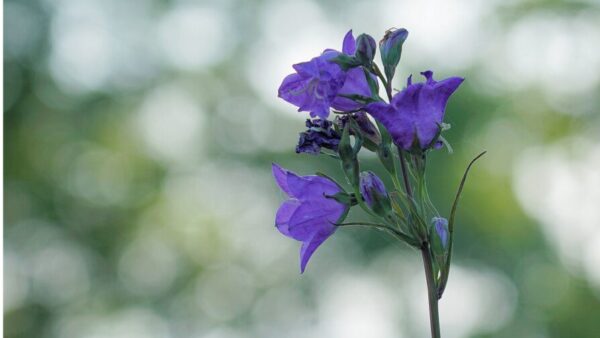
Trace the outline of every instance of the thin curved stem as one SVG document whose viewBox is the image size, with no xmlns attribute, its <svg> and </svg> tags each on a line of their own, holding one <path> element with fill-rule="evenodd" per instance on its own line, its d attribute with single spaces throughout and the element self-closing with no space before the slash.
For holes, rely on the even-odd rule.
<svg viewBox="0 0 600 338">
<path fill-rule="evenodd" d="M 487 152 L 486 150 L 478 155 L 470 162 L 465 171 L 462 178 L 453 203 L 449 219 L 449 224 L 448 228 L 449 236 L 449 243 L 448 254 L 446 260 L 445 268 L 442 271 L 438 288 L 437 295 L 439 300 L 442 296 L 446 286 L 449 274 L 451 259 L 453 243 L 454 219 L 460 197 L 469 172 L 473 164 Z"/>
</svg>

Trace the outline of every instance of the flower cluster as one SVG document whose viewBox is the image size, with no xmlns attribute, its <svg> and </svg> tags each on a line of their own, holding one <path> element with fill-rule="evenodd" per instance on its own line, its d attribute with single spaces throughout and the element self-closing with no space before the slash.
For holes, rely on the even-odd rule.
<svg viewBox="0 0 600 338">
<path fill-rule="evenodd" d="M 296 153 L 327 154 L 339 160 L 347 184 L 345 188 L 326 175 L 300 176 L 273 163 L 273 174 L 278 185 L 289 197 L 278 210 L 275 223 L 281 233 L 302 243 L 300 254 L 301 273 L 305 270 L 308 261 L 318 247 L 342 225 L 364 225 L 386 231 L 396 238 L 422 251 L 430 269 L 435 292 L 441 297 L 448 275 L 453 237 L 454 212 L 467 172 L 463 178 L 449 220 L 439 215 L 429 198 L 425 177 L 425 171 L 428 153 L 447 143 L 440 134 L 449 127 L 444 122 L 446 106 L 451 96 L 465 80 L 459 76 L 436 81 L 431 70 L 421 72 L 424 82 L 414 83 L 409 75 L 405 87 L 394 94 L 392 83 L 408 33 L 406 29 L 391 29 L 378 44 L 383 71 L 374 60 L 378 45 L 370 35 L 362 34 L 355 39 L 351 30 L 344 37 L 341 51 L 327 49 L 319 56 L 293 66 L 295 72 L 285 77 L 279 89 L 279 97 L 296 106 L 300 112 L 308 112 L 313 119 L 306 120 L 307 131 L 301 133 Z M 372 171 L 362 171 L 357 154 L 363 149 L 374 152 L 382 164 L 383 180 Z M 372 218 L 369 222 L 343 223 L 350 209 L 356 205 Z M 380 86 L 384 89 L 386 100 L 380 96 Z M 331 114 L 337 115 L 334 119 L 329 119 Z"/>
</svg>

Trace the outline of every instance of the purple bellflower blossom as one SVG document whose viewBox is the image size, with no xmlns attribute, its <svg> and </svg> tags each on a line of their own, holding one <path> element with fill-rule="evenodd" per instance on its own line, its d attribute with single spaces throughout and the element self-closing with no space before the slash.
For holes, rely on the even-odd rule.
<svg viewBox="0 0 600 338">
<path fill-rule="evenodd" d="M 299 142 L 296 148 L 296 153 L 305 153 L 317 155 L 320 153 L 321 148 L 325 148 L 337 151 L 340 140 L 340 136 L 332 127 L 333 123 L 331 121 L 320 119 L 315 119 L 313 120 L 307 119 L 306 122 L 307 131 L 300 133 Z"/>
<path fill-rule="evenodd" d="M 273 163 L 272 172 L 279 187 L 288 195 L 289 199 L 282 203 L 276 214 L 276 228 L 284 235 L 303 242 L 300 252 L 300 268 L 303 273 L 310 258 L 317 248 L 330 236 L 336 231 L 336 224 L 347 214 L 348 206 L 341 203 L 330 197 L 343 191 L 335 182 L 323 177 L 314 175 L 308 176 L 300 176 Z"/>
<path fill-rule="evenodd" d="M 413 84 L 410 76 L 408 79 L 406 88 L 400 92 L 394 95 L 390 104 L 383 102 L 376 102 L 366 105 L 365 110 L 382 123 L 389 132 L 397 146 L 405 150 L 410 150 L 416 142 L 423 151 L 434 145 L 441 130 L 447 100 L 465 79 L 458 77 L 451 77 L 438 82 L 433 79 L 433 72 L 427 71 L 420 73 L 426 78 L 426 82 Z"/>
<path fill-rule="evenodd" d="M 308 111 L 312 117 L 328 118 L 330 108 L 342 111 L 357 110 L 362 106 L 356 102 L 340 95 L 356 94 L 369 97 L 371 93 L 363 71 L 360 67 L 345 71 L 337 64 L 330 60 L 341 54 L 353 55 L 356 50 L 356 43 L 351 30 L 346 35 L 343 42 L 342 52 L 330 49 L 325 50 L 321 55 L 308 61 L 292 65 L 296 72 L 285 77 L 278 91 L 278 96 L 288 102 L 298 107 L 298 111 Z"/>
</svg>

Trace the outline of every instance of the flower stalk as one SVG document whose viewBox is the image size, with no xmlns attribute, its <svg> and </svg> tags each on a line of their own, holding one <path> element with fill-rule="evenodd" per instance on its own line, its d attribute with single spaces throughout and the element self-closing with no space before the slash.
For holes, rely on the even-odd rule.
<svg viewBox="0 0 600 338">
<path fill-rule="evenodd" d="M 429 310 L 431 338 L 440 338 L 441 336 L 439 319 L 438 300 L 438 296 L 434 273 L 433 270 L 433 261 L 432 261 L 428 243 L 425 243 L 421 249 L 422 258 L 424 266 L 428 294 Z"/>
</svg>

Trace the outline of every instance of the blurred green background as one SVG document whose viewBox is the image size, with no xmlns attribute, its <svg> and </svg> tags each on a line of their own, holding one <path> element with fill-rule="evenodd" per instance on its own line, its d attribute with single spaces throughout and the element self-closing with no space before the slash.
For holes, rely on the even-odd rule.
<svg viewBox="0 0 600 338">
<path fill-rule="evenodd" d="M 419 254 L 381 234 L 362 229 L 341 229 L 317 251 L 304 275 L 298 275 L 298 243 L 280 235 L 273 226 L 275 212 L 283 197 L 269 175 L 272 160 L 304 175 L 320 170 L 339 178 L 336 161 L 293 153 L 306 115 L 276 98 L 278 84 L 296 62 L 307 60 L 327 48 L 339 48 L 348 28 L 380 38 L 389 27 L 406 27 L 410 32 L 395 85 L 399 89 L 408 75 L 433 68 L 438 79 L 458 74 L 468 79 L 448 104 L 447 119 L 453 128 L 445 134 L 456 152 L 437 151 L 432 155 L 428 173 L 431 192 L 439 210 L 446 215 L 466 162 L 483 149 L 489 152 L 471 173 L 458 214 L 455 263 L 441 307 L 443 337 L 591 337 L 600 337 L 600 5 L 599 1 L 517 0 L 356 1 L 266 0 L 161 1 L 157 0 L 25 0 L 4 2 L 4 313 L 5 337 L 139 337 L 276 338 L 285 337 L 350 338 L 427 337 L 428 329 L 425 284 Z M 373 156 L 362 159 L 366 168 L 378 168 Z M 351 213 L 351 220 L 365 219 L 366 215 Z"/>
</svg>

